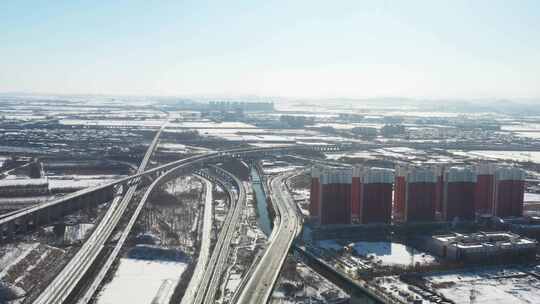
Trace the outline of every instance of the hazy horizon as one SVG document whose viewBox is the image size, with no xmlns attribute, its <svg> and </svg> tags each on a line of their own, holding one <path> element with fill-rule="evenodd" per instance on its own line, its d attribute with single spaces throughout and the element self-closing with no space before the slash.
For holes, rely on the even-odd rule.
<svg viewBox="0 0 540 304">
<path fill-rule="evenodd" d="M 12 3 L 0 5 L 1 40 L 0 57 L 0 92 L 70 95 L 173 96 L 185 97 L 220 96 L 284 97 L 292 99 L 391 98 L 474 100 L 539 100 L 540 96 L 540 41 L 535 39 L 540 31 L 540 3 L 533 1 L 508 2 L 504 1 L 413 1 L 409 2 L 373 1 L 343 1 L 332 3 L 308 1 L 260 3 L 237 1 L 224 3 L 196 2 L 150 3 L 142 2 L 99 3 L 85 1 L 76 3 L 40 1 L 32 4 Z"/>
</svg>

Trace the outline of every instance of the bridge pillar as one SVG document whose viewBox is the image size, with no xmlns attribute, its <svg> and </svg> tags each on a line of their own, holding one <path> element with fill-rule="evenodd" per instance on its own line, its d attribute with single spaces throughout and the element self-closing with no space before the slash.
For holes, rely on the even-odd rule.
<svg viewBox="0 0 540 304">
<path fill-rule="evenodd" d="M 43 210 L 36 211 L 35 214 L 34 220 L 36 228 L 42 225 L 47 223 L 47 209 L 41 209 Z"/>
<path fill-rule="evenodd" d="M 7 225 L 5 224 L 0 226 L 0 244 L 3 244 L 7 239 Z"/>
<path fill-rule="evenodd" d="M 15 227 L 14 223 L 10 222 L 8 222 L 8 223 L 3 226 L 5 227 L 2 227 L 2 235 L 3 233 L 2 239 L 4 239 L 7 241 L 11 240 L 13 238 L 15 231 Z"/>
</svg>

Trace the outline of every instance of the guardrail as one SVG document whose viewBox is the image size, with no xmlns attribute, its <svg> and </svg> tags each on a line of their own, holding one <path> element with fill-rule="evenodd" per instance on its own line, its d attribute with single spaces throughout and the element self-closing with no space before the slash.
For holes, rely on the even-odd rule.
<svg viewBox="0 0 540 304">
<path fill-rule="evenodd" d="M 142 177 L 152 176 L 157 177 L 167 171 L 174 168 L 179 165 L 188 163 L 195 164 L 218 160 L 228 157 L 240 158 L 249 157 L 259 157 L 276 153 L 293 153 L 303 151 L 338 151 L 344 147 L 341 145 L 294 145 L 292 146 L 261 148 L 244 148 L 215 152 L 203 155 L 195 156 L 165 164 L 112 182 L 75 192 L 53 201 L 46 202 L 37 206 L 27 208 L 4 217 L 0 217 L 0 242 L 6 230 L 8 235 L 13 234 L 13 224 L 21 224 L 18 222 L 30 222 L 39 221 L 39 212 L 56 206 L 66 204 L 96 193 L 100 191 L 110 190 L 112 194 L 115 187 L 120 186 L 125 189 L 138 181 Z M 64 211 L 62 207 L 58 211 L 62 217 L 63 213 L 73 211 L 68 208 Z M 42 215 L 46 220 L 50 218 L 51 214 L 46 214 Z M 31 216 L 38 213 L 37 217 Z M 24 226 L 29 224 L 23 223 Z"/>
</svg>

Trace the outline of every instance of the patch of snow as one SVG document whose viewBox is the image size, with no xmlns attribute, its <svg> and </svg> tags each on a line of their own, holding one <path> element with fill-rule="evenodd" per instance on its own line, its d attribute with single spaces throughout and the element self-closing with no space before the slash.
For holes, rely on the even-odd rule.
<svg viewBox="0 0 540 304">
<path fill-rule="evenodd" d="M 524 201 L 527 202 L 540 202 L 540 194 L 538 193 L 525 193 L 524 196 Z"/>
<path fill-rule="evenodd" d="M 440 287 L 436 289 L 446 297 L 460 304 L 463 299 L 468 299 L 473 288 L 476 298 L 475 303 L 480 304 L 533 303 L 537 303 L 540 298 L 540 280 L 531 275 L 528 275 L 518 270 L 485 269 L 487 270 L 464 271 L 438 275 L 427 276 L 424 278 L 433 284 L 440 284 Z"/>
<path fill-rule="evenodd" d="M 0 257 L 0 279 L 4 277 L 7 274 L 11 267 L 15 265 L 25 258 L 28 254 L 39 246 L 39 243 L 32 243 L 30 244 L 25 243 L 14 245 L 9 244 L 1 251 L 4 251 L 2 257 Z"/>
<path fill-rule="evenodd" d="M 163 303 L 167 303 L 172 293 L 168 287 L 161 287 L 165 284 L 176 286 L 178 280 L 187 267 L 186 263 L 156 261 L 152 261 L 122 258 L 115 276 L 111 282 L 104 287 L 96 302 L 98 304 L 114 304 L 119 303 L 142 304 L 150 304 L 156 298 Z"/>
</svg>

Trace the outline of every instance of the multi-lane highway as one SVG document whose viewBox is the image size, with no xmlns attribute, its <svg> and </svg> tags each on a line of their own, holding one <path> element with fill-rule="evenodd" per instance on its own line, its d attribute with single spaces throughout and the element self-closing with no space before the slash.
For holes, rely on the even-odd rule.
<svg viewBox="0 0 540 304">
<path fill-rule="evenodd" d="M 195 296 L 203 278 L 208 262 L 210 255 L 211 236 L 212 226 L 212 205 L 213 201 L 212 190 L 212 183 L 205 179 L 203 179 L 205 183 L 205 201 L 203 219 L 201 245 L 199 255 L 195 269 L 191 279 L 182 299 L 181 304 L 189 304 L 193 303 Z"/>
<path fill-rule="evenodd" d="M 173 171 L 177 168 L 193 169 L 198 166 L 232 157 L 238 158 L 247 157 L 259 157 L 270 154 L 287 152 L 293 153 L 305 150 L 317 150 L 324 151 L 328 149 L 337 150 L 340 146 L 295 146 L 264 148 L 246 148 L 223 151 L 196 156 L 173 162 L 148 170 L 144 170 L 157 143 L 162 127 L 156 136 L 142 162 L 137 174 L 91 189 L 87 189 L 80 193 L 68 196 L 58 201 L 46 203 L 40 206 L 26 209 L 20 213 L 14 214 L 0 219 L 0 228 L 2 235 L 8 228 L 8 232 L 15 221 L 25 221 L 36 212 L 40 212 L 49 208 L 90 193 L 114 186 L 129 187 L 122 198 L 115 198 L 107 212 L 92 234 L 73 258 L 47 288 L 40 295 L 34 303 L 62 303 L 72 292 L 88 269 L 99 254 L 123 215 L 140 179 L 147 176 L 157 177 L 165 172 Z M 230 244 L 238 223 L 240 212 L 245 203 L 245 193 L 242 183 L 235 178 L 239 189 L 237 199 L 230 200 L 237 203 L 230 208 L 234 211 L 229 214 L 220 234 L 196 297 L 195 303 L 213 303 L 225 268 L 230 249 Z M 294 237 L 288 237 L 284 231 L 289 227 L 295 236 L 298 228 L 290 228 L 298 224 L 290 224 L 296 222 L 295 217 L 289 214 L 285 207 L 287 203 L 279 200 L 287 200 L 280 195 L 276 197 L 278 212 L 282 218 L 269 249 L 261 264 L 268 264 L 276 278 L 286 255 L 281 253 L 287 251 Z M 256 279 L 248 281 L 248 286 L 257 285 L 259 281 L 268 281 Z M 262 283 L 270 294 L 274 279 L 271 284 Z M 254 277 L 268 278 L 260 275 L 261 268 L 257 268 Z M 273 263 L 277 256 L 281 257 L 277 264 Z M 242 299 L 248 299 L 248 295 L 242 294 Z M 258 290 L 254 294 L 260 294 L 263 289 Z M 248 301 L 244 303 L 257 303 Z"/>
<path fill-rule="evenodd" d="M 38 297 L 33 304 L 63 303 L 73 291 L 77 285 L 103 249 L 106 242 L 109 238 L 123 215 L 136 190 L 138 181 L 137 179 L 127 190 L 123 197 L 117 196 L 111 204 L 105 215 L 94 230 L 91 235 L 68 263 Z M 157 133 L 149 147 L 141 163 L 137 172 L 139 174 L 144 171 L 152 155 L 158 144 L 160 135 L 165 127 L 166 122 Z"/>
<path fill-rule="evenodd" d="M 302 223 L 296 207 L 285 185 L 285 180 L 296 173 L 287 173 L 273 178 L 270 182 L 270 191 L 272 202 L 277 210 L 277 215 L 279 218 L 279 224 L 275 226 L 268 242 L 269 244 L 257 266 L 252 273 L 246 284 L 242 286 L 237 303 L 243 304 L 260 303 L 262 304 L 267 303 L 286 257 L 293 242 L 296 237 L 301 230 Z"/>
<path fill-rule="evenodd" d="M 11 213 L 10 216 L 0 217 L 0 242 L 5 239 L 9 239 L 18 232 L 25 232 L 26 230 L 17 231 L 17 226 L 24 227 L 32 222 L 35 226 L 41 225 L 45 223 L 55 216 L 69 213 L 69 211 L 74 209 L 81 199 L 88 198 L 97 193 L 112 189 L 122 185 L 127 187 L 136 183 L 139 178 L 149 176 L 157 177 L 164 172 L 174 168 L 182 164 L 203 165 L 209 162 L 214 162 L 222 160 L 228 157 L 239 158 L 256 158 L 277 153 L 295 153 L 305 151 L 338 151 L 343 147 L 339 145 L 295 145 L 291 146 L 260 148 L 244 148 L 228 150 L 199 155 L 172 162 L 120 179 L 91 188 L 88 188 L 52 201 L 46 202 L 37 206 L 26 208 L 18 212 Z M 91 200 L 97 200 L 92 197 Z"/>
<path fill-rule="evenodd" d="M 198 287 L 194 301 L 184 303 L 206 304 L 215 303 L 216 294 L 220 284 L 221 279 L 226 268 L 231 246 L 231 241 L 238 226 L 239 219 L 246 202 L 246 192 L 243 183 L 233 175 L 229 174 L 233 179 L 238 188 L 238 192 L 235 199 L 231 197 L 231 207 L 219 234 L 218 238 L 211 257 L 201 282 Z"/>
</svg>

